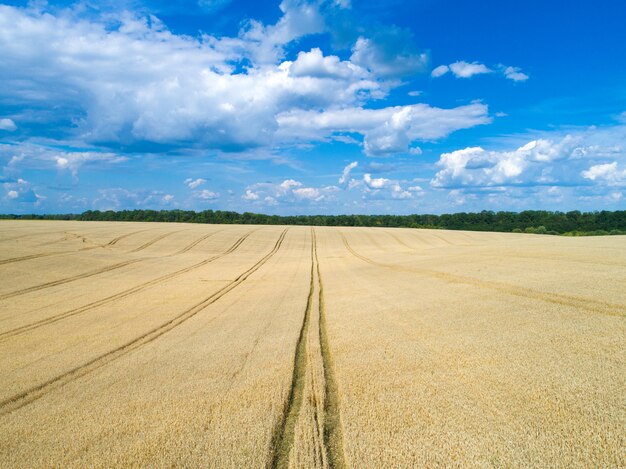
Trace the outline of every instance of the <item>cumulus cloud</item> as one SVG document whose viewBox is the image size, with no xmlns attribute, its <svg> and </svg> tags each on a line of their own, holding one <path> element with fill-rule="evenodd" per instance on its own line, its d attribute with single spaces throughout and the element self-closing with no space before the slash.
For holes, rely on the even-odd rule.
<svg viewBox="0 0 626 469">
<path fill-rule="evenodd" d="M 371 174 L 367 173 L 363 175 L 363 180 L 368 188 L 373 189 L 381 189 L 387 185 L 391 182 L 389 179 L 383 178 L 371 178 Z"/>
<path fill-rule="evenodd" d="M 358 162 L 355 161 L 345 166 L 340 177 L 338 181 L 339 184 L 342 185 L 346 184 L 349 180 L 351 171 L 358 166 Z"/>
<path fill-rule="evenodd" d="M 5 199 L 11 203 L 20 204 L 24 204 L 24 206 L 32 205 L 36 207 L 46 198 L 36 192 L 31 183 L 19 177 L 17 180 L 10 182 L 6 182 L 2 184 L 5 191 Z"/>
<path fill-rule="evenodd" d="M 184 182 L 190 189 L 195 189 L 206 182 L 206 179 L 200 178 L 194 179 L 190 178 L 186 178 Z"/>
<path fill-rule="evenodd" d="M 249 202 L 269 205 L 288 204 L 294 204 L 302 201 L 315 202 L 319 202 L 333 199 L 333 195 L 340 189 L 334 186 L 311 187 L 293 179 L 288 179 L 278 183 L 257 183 L 247 187 L 242 199 Z"/>
<path fill-rule="evenodd" d="M 359 79 L 368 77 L 368 72 L 362 68 L 349 61 L 341 61 L 336 55 L 324 56 L 320 48 L 314 48 L 307 52 L 299 52 L 296 60 L 289 65 L 289 71 L 291 76 L 300 77 L 326 78 L 345 79 Z"/>
<path fill-rule="evenodd" d="M 4 157 L 9 159 L 8 166 L 14 169 L 32 168 L 41 169 L 55 169 L 61 171 L 68 171 L 77 179 L 80 168 L 86 165 L 103 165 L 108 166 L 123 163 L 129 158 L 110 152 L 84 151 L 61 150 L 53 147 L 49 147 L 42 145 L 27 143 L 22 143 L 15 145 L 0 144 L 0 157 Z"/>
<path fill-rule="evenodd" d="M 476 62 L 470 63 L 463 61 L 459 61 L 449 65 L 451 72 L 458 78 L 469 78 L 475 75 L 483 74 L 492 72 L 493 71 L 483 64 Z"/>
<path fill-rule="evenodd" d="M 572 156 L 578 142 L 573 136 L 567 136 L 558 142 L 542 139 L 532 141 L 512 151 L 499 152 L 486 150 L 481 147 L 470 147 L 441 155 L 437 165 L 442 168 L 435 176 L 431 183 L 434 187 L 475 186 L 485 186 L 521 183 L 531 177 L 541 182 L 536 170 L 546 168 L 539 163 L 549 163 Z M 532 175 L 525 174 L 525 177 L 520 177 L 532 166 L 535 170 Z"/>
<path fill-rule="evenodd" d="M 487 107 L 483 104 L 476 103 L 451 109 L 441 109 L 422 104 L 390 107 L 382 109 L 367 109 L 359 108 L 322 111 L 293 111 L 281 114 L 277 117 L 280 127 L 279 134 L 287 138 L 297 138 L 305 140 L 313 140 L 327 137 L 340 132 L 350 132 L 362 134 L 364 138 L 364 151 L 371 156 L 380 156 L 409 151 L 409 145 L 416 140 L 429 140 L 441 138 L 457 130 L 491 122 Z"/>
<path fill-rule="evenodd" d="M 429 62 L 428 54 L 420 51 L 415 47 L 412 35 L 407 31 L 400 28 L 385 28 L 370 37 L 359 37 L 354 45 L 350 59 L 354 63 L 380 76 L 387 77 L 401 77 L 420 73 L 426 70 Z"/>
<path fill-rule="evenodd" d="M 386 178 L 373 178 L 369 172 L 363 175 L 363 181 L 365 188 L 365 194 L 380 195 L 383 190 L 394 199 L 400 199 L 400 200 L 413 198 L 413 194 L 410 190 L 406 190 L 400 185 L 399 181 L 393 180 Z"/>
<path fill-rule="evenodd" d="M 616 186 L 626 183 L 626 152 L 623 143 L 626 136 L 626 126 L 616 125 L 602 128 L 592 127 L 564 134 L 544 133 L 542 137 L 536 138 L 510 150 L 489 150 L 482 147 L 470 147 L 441 154 L 437 165 L 439 169 L 431 181 L 432 187 L 458 189 L 467 188 L 528 187 L 596 187 L 600 191 L 601 187 Z M 543 194 L 547 196 L 554 196 L 555 190 Z"/>
<path fill-rule="evenodd" d="M 506 78 L 517 82 L 521 81 L 525 81 L 529 79 L 529 76 L 521 71 L 521 68 L 517 67 L 507 66 L 509 67 L 504 67 L 503 72 Z"/>
<path fill-rule="evenodd" d="M 0 118 L 0 130 L 8 131 L 11 132 L 16 131 L 17 127 L 13 120 L 8 118 Z"/>
<path fill-rule="evenodd" d="M 249 189 L 247 189 L 242 197 L 243 200 L 252 201 L 258 200 L 260 198 L 259 194 L 256 193 Z"/>
<path fill-rule="evenodd" d="M 581 175 L 586 179 L 594 181 L 603 182 L 609 185 L 617 185 L 626 184 L 626 165 L 619 167 L 617 161 L 610 163 L 595 165 L 591 166 L 588 170 L 582 171 Z"/>
<path fill-rule="evenodd" d="M 484 106 L 478 114 L 461 116 L 478 106 L 447 109 L 413 106 L 405 106 L 406 120 L 397 114 L 403 110 L 396 107 L 363 110 L 363 106 L 386 97 L 392 87 L 402 83 L 396 78 L 424 71 L 428 56 L 415 48 L 410 32 L 397 28 L 382 28 L 374 34 L 357 38 L 349 61 L 325 53 L 319 48 L 301 51 L 293 61 L 283 61 L 285 47 L 304 36 L 325 31 L 324 10 L 349 6 L 344 2 L 285 0 L 280 4 L 282 15 L 273 26 L 249 20 L 236 37 L 218 37 L 204 34 L 200 38 L 174 34 L 155 17 L 139 17 L 127 12 L 90 20 L 82 19 L 73 11 L 56 10 L 56 14 L 34 9 L 0 6 L 0 51 L 0 80 L 3 84 L 0 98 L 9 98 L 24 107 L 55 106 L 59 121 L 49 123 L 87 143 L 114 149 L 149 143 L 173 147 L 213 149 L 232 152 L 294 144 L 294 120 L 309 117 L 309 113 L 325 117 L 358 114 L 362 123 L 366 114 L 371 122 L 356 126 L 347 120 L 329 130 L 324 126 L 307 126 L 307 121 L 299 120 L 296 137 L 318 140 L 356 128 L 365 138 L 364 150 L 371 155 L 384 155 L 407 150 L 407 144 L 418 138 L 438 138 L 458 129 L 489 122 Z M 73 116 L 75 126 L 67 128 L 67 115 Z"/>
<path fill-rule="evenodd" d="M 204 200 L 208 201 L 209 200 L 215 200 L 219 198 L 221 194 L 205 189 L 200 191 L 194 192 L 194 197 Z"/>
<path fill-rule="evenodd" d="M 293 192 L 297 197 L 312 200 L 320 200 L 321 195 L 319 189 L 310 187 L 304 187 L 298 188 L 293 190 Z"/>
</svg>

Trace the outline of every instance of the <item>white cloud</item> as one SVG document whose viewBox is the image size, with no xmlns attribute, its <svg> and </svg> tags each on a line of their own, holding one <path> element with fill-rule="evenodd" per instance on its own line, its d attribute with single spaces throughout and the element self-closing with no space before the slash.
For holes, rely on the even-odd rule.
<svg viewBox="0 0 626 469">
<path fill-rule="evenodd" d="M 396 183 L 391 186 L 391 192 L 392 198 L 397 199 L 408 199 L 413 197 L 413 196 L 410 191 L 405 190 L 397 183 Z"/>
<path fill-rule="evenodd" d="M 167 194 L 163 196 L 163 202 L 167 204 L 173 201 L 174 200 L 174 196 L 170 194 Z"/>
<path fill-rule="evenodd" d="M 289 190 L 293 188 L 300 187 L 302 186 L 302 182 L 296 181 L 292 179 L 289 179 L 284 181 L 280 184 L 280 188 L 285 190 Z"/>
<path fill-rule="evenodd" d="M 249 202 L 273 205 L 284 204 L 292 205 L 302 201 L 317 202 L 328 200 L 332 200 L 333 194 L 340 190 L 337 186 L 305 187 L 302 182 L 291 179 L 287 179 L 279 183 L 257 183 L 247 187 L 242 199 Z"/>
<path fill-rule="evenodd" d="M 282 1 L 283 15 L 275 25 L 266 26 L 253 22 L 236 38 L 205 36 L 195 38 L 171 33 L 155 18 L 139 18 L 126 13 L 96 22 L 76 19 L 69 13 L 56 15 L 0 5 L 0 49 L 0 81 L 4 82 L 0 93 L 23 105 L 55 105 L 62 112 L 83 108 L 76 131 L 83 139 L 111 145 L 146 141 L 186 146 L 190 143 L 228 151 L 280 144 L 275 135 L 278 128 L 276 116 L 284 111 L 359 105 L 367 100 L 385 97 L 388 84 L 373 78 L 361 67 L 333 56 L 324 57 L 319 48 L 301 54 L 295 62 L 280 63 L 283 46 L 304 35 L 322 31 L 324 27 L 318 4 L 299 1 Z M 250 64 L 241 72 L 235 65 L 246 61 Z"/>
<path fill-rule="evenodd" d="M 504 68 L 503 72 L 506 78 L 517 82 L 520 81 L 525 81 L 529 79 L 529 76 L 521 71 L 522 68 L 509 66 Z"/>
<path fill-rule="evenodd" d="M 610 185 L 617 185 L 626 183 L 626 164 L 624 167 L 620 168 L 617 161 L 610 163 L 595 165 L 591 166 L 588 170 L 582 171 L 581 175 L 586 179 L 594 181 L 604 182 Z"/>
<path fill-rule="evenodd" d="M 458 61 L 449 65 L 441 65 L 432 70 L 431 75 L 434 79 L 440 77 L 450 72 L 457 78 L 470 78 L 475 75 L 493 73 L 494 70 L 478 62 L 469 63 L 464 61 Z M 529 79 L 528 75 L 522 72 L 520 67 L 498 65 L 494 68 L 506 78 L 518 82 L 525 81 Z"/>
<path fill-rule="evenodd" d="M 74 9 L 45 13 L 39 10 L 0 6 L 0 50 L 0 80 L 3 84 L 0 97 L 6 96 L 24 106 L 54 106 L 58 115 L 69 115 L 79 109 L 72 132 L 81 140 L 113 148 L 149 142 L 178 147 L 192 146 L 225 151 L 240 151 L 289 145 L 305 139 L 317 141 L 354 130 L 365 137 L 364 150 L 371 155 L 386 155 L 406 151 L 413 140 L 441 138 L 456 130 L 490 122 L 486 106 L 476 104 L 452 109 L 440 109 L 422 105 L 362 109 L 364 105 L 387 96 L 391 88 L 402 83 L 394 78 L 424 71 L 429 57 L 414 47 L 410 32 L 397 28 L 387 28 L 357 40 L 349 60 L 342 60 L 317 48 L 299 52 L 295 60 L 281 62 L 287 45 L 304 36 L 327 30 L 321 10 L 334 7 L 329 2 L 286 0 L 280 4 L 282 15 L 275 25 L 265 25 L 251 20 L 236 37 L 202 36 L 198 38 L 171 33 L 156 17 L 140 18 L 127 12 L 90 20 L 80 19 Z M 331 128 L 320 124 L 320 118 L 335 121 Z M 305 118 L 316 116 L 314 125 L 309 125 Z M 66 119 L 55 124 L 66 130 Z"/>
<path fill-rule="evenodd" d="M 194 189 L 205 183 L 206 183 L 206 179 L 200 178 L 195 179 L 195 180 L 191 178 L 187 178 L 184 182 L 189 188 Z"/>
<path fill-rule="evenodd" d="M 8 118 L 1 118 L 0 121 L 0 130 L 8 131 L 11 132 L 16 131 L 17 127 L 13 120 Z"/>
<path fill-rule="evenodd" d="M 304 188 L 298 188 L 293 190 L 293 192 L 297 197 L 304 198 L 312 200 L 320 200 L 321 197 L 319 189 L 310 187 L 306 187 Z"/>
<path fill-rule="evenodd" d="M 284 55 L 284 46 L 294 40 L 304 36 L 323 32 L 326 27 L 324 19 L 320 10 L 321 3 L 298 0 L 284 0 L 279 4 L 283 15 L 276 24 L 267 26 L 255 20 L 249 21 L 247 28 L 240 33 L 240 37 L 246 42 L 245 47 L 251 51 L 251 56 L 255 62 L 263 64 L 274 63 Z"/>
<path fill-rule="evenodd" d="M 200 191 L 198 191 L 194 193 L 194 197 L 204 200 L 215 200 L 219 198 L 219 193 L 214 192 L 206 189 Z"/>
<path fill-rule="evenodd" d="M 39 206 L 41 202 L 45 199 L 45 197 L 37 193 L 31 184 L 31 183 L 19 177 L 16 181 L 2 183 L 6 193 L 6 198 L 12 203 L 22 204 L 25 206 L 31 205 L 35 207 Z"/>
<path fill-rule="evenodd" d="M 398 181 L 385 178 L 373 178 L 369 172 L 363 175 L 363 182 L 365 186 L 364 191 L 366 195 L 373 196 L 385 196 L 385 194 L 390 195 L 392 199 L 397 199 L 401 200 L 413 198 L 412 190 L 405 190 Z"/>
<path fill-rule="evenodd" d="M 450 71 L 450 68 L 446 65 L 441 65 L 432 70 L 431 75 L 432 77 L 436 78 L 440 77 L 444 75 Z"/>
<path fill-rule="evenodd" d="M 434 187 L 445 187 L 457 185 L 471 186 L 498 185 L 516 183 L 520 183 L 529 178 L 519 178 L 533 163 L 550 163 L 558 159 L 563 159 L 572 155 L 577 143 L 573 137 L 567 136 L 559 142 L 541 139 L 532 141 L 513 151 L 504 152 L 488 151 L 480 147 L 470 147 L 441 155 L 437 165 L 442 168 L 431 182 Z"/>
<path fill-rule="evenodd" d="M 409 145 L 416 140 L 429 140 L 441 138 L 457 130 L 491 122 L 485 104 L 476 103 L 451 109 L 434 108 L 424 104 L 391 107 L 380 109 L 370 109 L 356 108 L 321 111 L 296 111 L 280 114 L 277 118 L 280 128 L 279 134 L 285 138 L 311 140 L 324 138 L 340 132 L 352 132 L 364 135 L 364 148 L 367 155 L 385 155 L 409 151 Z"/>
<path fill-rule="evenodd" d="M 58 169 L 63 170 L 69 170 L 75 178 L 77 177 L 79 169 L 86 164 L 102 163 L 111 164 L 115 164 L 123 162 L 127 160 L 127 157 L 122 157 L 113 153 L 85 152 L 64 152 L 59 155 L 53 156 L 55 162 Z M 40 155 L 41 158 L 44 155 Z"/>
<path fill-rule="evenodd" d="M 129 158 L 110 152 L 58 150 L 57 148 L 29 143 L 21 143 L 16 145 L 0 144 L 0 157 L 5 157 L 9 158 L 8 166 L 15 170 L 27 168 L 42 169 L 53 169 L 71 172 L 72 176 L 76 178 L 81 167 L 85 165 L 102 165 L 109 166 L 126 162 Z"/>
<path fill-rule="evenodd" d="M 493 71 L 483 64 L 476 62 L 470 63 L 463 61 L 459 61 L 448 65 L 453 74 L 458 78 L 469 78 L 475 75 L 482 74 L 490 73 Z"/>
<path fill-rule="evenodd" d="M 259 194 L 256 193 L 248 189 L 242 197 L 243 200 L 252 201 L 258 200 L 260 198 Z"/>
<path fill-rule="evenodd" d="M 598 140 L 608 144 L 623 134 L 625 130 L 621 125 L 612 128 L 600 130 L 594 128 L 555 138 L 537 138 L 513 150 L 505 151 L 490 151 L 480 147 L 470 147 L 442 154 L 437 164 L 440 169 L 430 183 L 435 187 L 474 187 L 520 185 L 562 185 L 583 184 L 581 177 L 590 181 L 603 182 L 609 184 L 617 184 L 626 179 L 626 169 L 620 169 L 617 161 L 594 165 L 587 168 L 589 159 L 602 159 L 608 156 L 626 158 L 626 154 L 620 147 L 597 145 Z"/>
<path fill-rule="evenodd" d="M 340 61 L 339 57 L 333 55 L 325 57 L 319 48 L 313 48 L 308 52 L 299 52 L 296 60 L 289 65 L 289 71 L 291 76 L 300 77 L 326 78 L 345 79 L 359 79 L 368 77 L 368 72 L 362 68 L 348 61 Z"/>
<path fill-rule="evenodd" d="M 369 37 L 359 37 L 354 45 L 350 59 L 353 63 L 371 71 L 375 75 L 383 77 L 397 77 L 413 75 L 425 71 L 428 65 L 429 58 L 427 53 L 419 51 L 415 48 L 412 35 L 408 31 L 398 28 L 393 27 L 381 29 Z"/>
<path fill-rule="evenodd" d="M 338 181 L 339 184 L 344 185 L 349 179 L 351 171 L 358 166 L 358 162 L 355 161 L 345 166 L 340 177 Z"/>
<path fill-rule="evenodd" d="M 371 189 L 381 189 L 387 185 L 391 182 L 389 179 L 383 178 L 371 178 L 371 174 L 367 173 L 363 175 L 363 180 L 367 186 Z"/>
</svg>

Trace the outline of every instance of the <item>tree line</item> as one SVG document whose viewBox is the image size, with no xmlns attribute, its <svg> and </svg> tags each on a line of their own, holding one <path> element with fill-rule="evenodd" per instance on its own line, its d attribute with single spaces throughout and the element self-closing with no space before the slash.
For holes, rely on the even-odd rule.
<svg viewBox="0 0 626 469">
<path fill-rule="evenodd" d="M 398 227 L 505 232 L 519 232 L 575 236 L 590 235 L 626 234 L 626 211 L 602 211 L 588 212 L 572 211 L 566 212 L 537 210 L 520 212 L 488 211 L 469 213 L 464 212 L 438 215 L 306 215 L 290 216 L 268 215 L 248 212 L 240 213 L 230 211 L 208 210 L 198 212 L 182 210 L 134 210 L 110 211 L 89 210 L 81 214 L 54 214 L 0 215 L 0 219 L 72 220 L 85 221 L 131 221 L 154 222 L 174 222 L 220 224 L 293 225 L 384 227 Z"/>
</svg>

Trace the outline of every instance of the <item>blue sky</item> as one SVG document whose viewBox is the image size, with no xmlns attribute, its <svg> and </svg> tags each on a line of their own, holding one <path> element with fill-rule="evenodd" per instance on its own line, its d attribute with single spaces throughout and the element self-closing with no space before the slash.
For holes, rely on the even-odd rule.
<svg viewBox="0 0 626 469">
<path fill-rule="evenodd" d="M 578 1 L 342 0 L 287 0 L 271 3 L 242 0 L 106 1 L 0 2 L 0 213 L 63 213 L 97 209 L 216 209 L 283 214 L 392 213 L 441 213 L 484 210 L 614 210 L 626 207 L 626 3 L 616 0 Z"/>
</svg>

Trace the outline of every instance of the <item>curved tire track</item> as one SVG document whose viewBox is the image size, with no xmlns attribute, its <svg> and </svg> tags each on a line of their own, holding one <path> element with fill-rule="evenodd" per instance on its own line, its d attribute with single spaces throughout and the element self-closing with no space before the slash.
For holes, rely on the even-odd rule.
<svg viewBox="0 0 626 469">
<path fill-rule="evenodd" d="M 0 260 L 0 265 L 24 261 L 46 257 L 69 254 L 77 253 L 81 251 L 90 250 L 99 248 L 112 246 L 121 240 L 125 238 L 139 233 L 147 230 L 138 231 L 119 236 L 113 239 L 107 243 L 103 245 L 88 247 L 77 250 L 73 250 L 63 251 L 48 253 L 42 253 L 34 254 L 18 257 L 8 259 Z"/>
<path fill-rule="evenodd" d="M 0 243 L 2 242 L 16 240 L 24 238 L 36 236 L 40 236 L 52 234 L 62 233 L 66 232 L 63 230 L 59 230 L 57 231 L 38 233 L 34 233 L 24 234 L 7 238 L 0 239 Z"/>
<path fill-rule="evenodd" d="M 471 285 L 479 288 L 493 290 L 515 296 L 528 298 L 548 303 L 572 307 L 590 312 L 621 317 L 626 316 L 626 306 L 579 297 L 556 293 L 545 293 L 519 286 L 499 282 L 484 280 L 422 268 L 403 266 L 378 262 L 356 252 L 349 244 L 344 234 L 340 233 L 346 248 L 354 256 L 372 265 L 386 268 L 397 271 L 412 272 L 425 275 L 451 283 L 459 283 Z"/>
<path fill-rule="evenodd" d="M 212 236 L 224 230 L 218 230 L 213 232 L 212 232 L 205 235 L 194 241 L 174 254 L 175 255 L 181 254 L 187 252 L 196 246 L 203 241 Z"/>
<path fill-rule="evenodd" d="M 167 237 L 184 230 L 177 230 L 160 235 L 153 239 L 138 247 L 133 250 L 129 252 L 133 253 L 139 252 L 149 247 Z"/>
<path fill-rule="evenodd" d="M 196 269 L 208 264 L 229 254 L 235 251 L 255 230 L 252 230 L 241 237 L 230 247 L 224 252 L 187 267 L 151 280 L 113 295 L 65 312 L 22 326 L 0 333 L 0 343 L 11 337 L 22 334 L 82 313 L 95 308 L 118 300 L 142 291 L 155 285 Z"/>
<path fill-rule="evenodd" d="M 148 231 L 146 228 L 145 230 L 141 230 L 129 233 L 122 235 L 119 236 L 106 243 L 105 247 L 113 246 L 123 239 L 124 239 L 133 235 L 138 234 L 142 232 Z"/>
<path fill-rule="evenodd" d="M 58 376 L 0 402 L 0 416 L 5 415 L 21 408 L 37 400 L 50 392 L 94 371 L 143 346 L 150 343 L 194 316 L 221 298 L 242 283 L 265 264 L 268 260 L 276 254 L 281 246 L 288 230 L 286 228 L 280 235 L 272 250 L 247 270 L 241 274 L 231 282 L 209 296 L 164 323 L 140 336 L 110 351 L 96 357 Z"/>
<path fill-rule="evenodd" d="M 68 283 L 86 278 L 114 270 L 139 262 L 144 259 L 132 259 L 99 269 L 74 276 L 49 282 L 0 295 L 0 300 L 3 300 L 48 288 Z"/>
<path fill-rule="evenodd" d="M 71 253 L 75 253 L 79 251 L 61 251 L 63 252 L 46 253 L 42 253 L 34 254 L 18 257 L 0 260 L 0 265 L 30 260 L 39 258 L 52 256 L 57 255 L 61 255 Z"/>
</svg>

